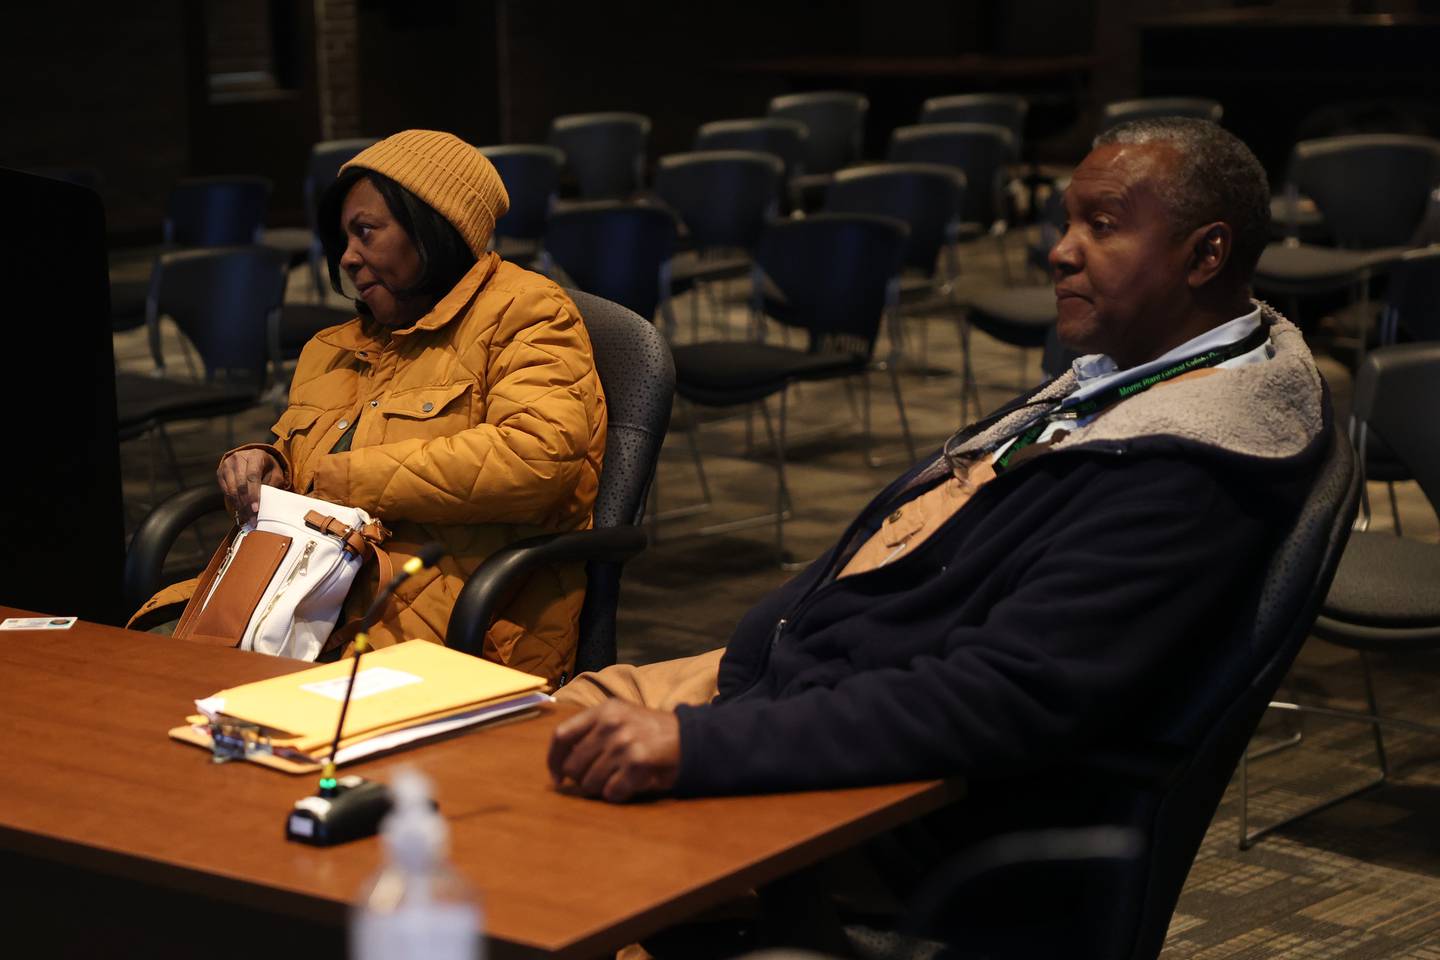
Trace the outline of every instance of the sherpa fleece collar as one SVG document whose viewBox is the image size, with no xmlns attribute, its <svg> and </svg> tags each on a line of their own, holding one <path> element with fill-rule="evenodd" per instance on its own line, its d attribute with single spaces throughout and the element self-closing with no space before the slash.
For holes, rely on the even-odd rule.
<svg viewBox="0 0 1440 960">
<path fill-rule="evenodd" d="M 1255 300 L 1261 311 L 1261 322 L 1267 326 L 1276 354 L 1266 362 L 1220 370 L 1214 375 L 1172 382 L 1126 399 L 1055 444 L 1052 451 L 1071 451 L 1099 445 L 1128 445 L 1140 440 L 1166 438 L 1268 462 L 1292 458 L 1303 454 L 1324 429 L 1322 380 L 1299 330 L 1269 305 Z M 1038 409 L 1027 404 L 975 434 L 956 449 L 963 453 L 989 449 L 1033 421 Z M 1062 399 L 1076 388 L 1074 372 L 1069 371 L 1034 392 L 1029 402 Z"/>
</svg>

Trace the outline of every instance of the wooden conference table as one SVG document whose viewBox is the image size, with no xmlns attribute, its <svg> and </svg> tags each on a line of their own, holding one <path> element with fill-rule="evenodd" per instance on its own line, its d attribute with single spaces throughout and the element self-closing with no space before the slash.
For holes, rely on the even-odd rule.
<svg viewBox="0 0 1440 960">
<path fill-rule="evenodd" d="M 301 669 L 305 664 L 80 622 L 68 631 L 0 632 L 0 851 L 78 872 L 213 900 L 246 915 L 289 917 L 335 929 L 335 948 L 348 905 L 381 861 L 375 838 L 325 850 L 286 842 L 283 822 L 292 802 L 315 789 L 313 777 L 294 777 L 246 763 L 212 764 L 206 752 L 169 740 L 165 732 L 193 710 L 192 700 L 220 689 Z M 556 707 L 533 719 L 481 730 L 345 768 L 383 781 L 401 764 L 412 764 L 430 776 L 451 831 L 451 861 L 481 895 L 491 955 L 599 956 L 959 798 L 958 783 L 930 782 L 799 794 L 607 804 L 555 791 L 543 762 L 551 730 L 569 708 Z M 0 606 L 0 617 L 26 615 Z"/>
</svg>

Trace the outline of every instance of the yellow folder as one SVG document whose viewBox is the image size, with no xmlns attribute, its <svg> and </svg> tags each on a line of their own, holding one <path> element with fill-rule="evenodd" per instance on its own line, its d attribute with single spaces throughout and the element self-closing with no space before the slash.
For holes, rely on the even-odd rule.
<svg viewBox="0 0 1440 960">
<path fill-rule="evenodd" d="M 428 642 L 412 641 L 366 653 L 361 659 L 342 734 L 342 750 L 375 737 L 513 701 L 518 704 L 549 699 L 537 696 L 546 685 L 545 679 Z M 349 659 L 221 691 L 206 700 L 206 707 L 219 715 L 266 728 L 278 756 L 252 754 L 249 759 L 295 773 L 315 768 L 328 755 L 354 662 Z M 208 747 L 210 738 L 203 722 L 193 722 L 169 731 L 172 738 Z"/>
</svg>

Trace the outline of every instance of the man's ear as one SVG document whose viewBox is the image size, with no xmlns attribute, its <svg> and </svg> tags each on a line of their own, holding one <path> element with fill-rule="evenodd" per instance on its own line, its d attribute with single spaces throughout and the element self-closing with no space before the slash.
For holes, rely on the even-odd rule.
<svg viewBox="0 0 1440 960">
<path fill-rule="evenodd" d="M 1233 233 L 1229 225 L 1223 222 L 1215 222 L 1196 229 L 1190 236 L 1191 254 L 1189 265 L 1188 283 L 1193 288 L 1204 286 L 1222 272 L 1232 252 Z"/>
</svg>

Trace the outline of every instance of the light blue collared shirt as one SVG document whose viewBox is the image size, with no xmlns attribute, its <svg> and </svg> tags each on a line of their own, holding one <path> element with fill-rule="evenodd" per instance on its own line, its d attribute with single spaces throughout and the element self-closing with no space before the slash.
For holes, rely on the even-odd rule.
<svg viewBox="0 0 1440 960">
<path fill-rule="evenodd" d="M 1251 335 L 1261 324 L 1260 310 L 1258 306 L 1251 312 L 1213 328 L 1189 340 L 1154 360 L 1125 370 L 1120 370 L 1115 360 L 1107 355 L 1096 354 L 1080 357 L 1073 362 L 1072 368 L 1076 376 L 1077 388 L 1063 399 L 1062 408 L 1077 403 L 1118 383 L 1141 379 L 1178 361 L 1238 342 Z M 1273 344 L 1266 342 L 1253 350 L 1217 365 L 1219 369 L 1231 368 L 1269 360 L 1274 353 Z"/>
</svg>

